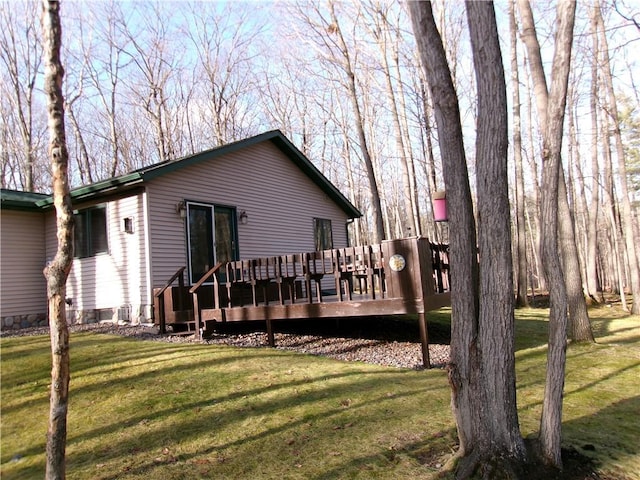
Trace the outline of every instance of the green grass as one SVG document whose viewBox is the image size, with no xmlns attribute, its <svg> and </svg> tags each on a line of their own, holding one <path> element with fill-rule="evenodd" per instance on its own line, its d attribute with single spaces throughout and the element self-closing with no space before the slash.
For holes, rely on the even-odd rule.
<svg viewBox="0 0 640 480">
<path fill-rule="evenodd" d="M 90 333 L 72 335 L 72 375 L 68 421 L 67 472 L 68 479 L 195 479 L 202 478 L 333 479 L 427 479 L 435 477 L 438 467 L 455 448 L 455 427 L 450 410 L 447 378 L 444 370 L 414 371 L 343 362 L 270 349 L 242 349 L 210 345 L 165 344 Z M 640 379 L 640 318 L 622 317 L 616 309 L 592 309 L 598 344 L 569 346 L 564 409 L 564 443 L 595 459 L 601 471 L 634 479 L 640 471 L 639 383 Z M 42 478 L 48 410 L 50 359 L 48 336 L 1 339 L 1 476 L 4 480 Z M 545 310 L 531 309 L 517 312 L 517 377 L 519 412 L 523 436 L 537 433 L 543 391 L 546 332 Z"/>
</svg>

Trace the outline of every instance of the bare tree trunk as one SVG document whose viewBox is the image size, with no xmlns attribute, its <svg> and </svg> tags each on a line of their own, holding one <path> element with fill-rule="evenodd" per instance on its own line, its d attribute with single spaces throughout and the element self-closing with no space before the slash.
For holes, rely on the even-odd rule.
<svg viewBox="0 0 640 480">
<path fill-rule="evenodd" d="M 564 0 L 558 3 L 556 41 L 552 69 L 551 89 L 548 95 L 531 8 L 528 0 L 519 0 L 519 4 L 523 26 L 523 37 L 529 53 L 530 66 L 543 133 L 542 231 L 543 245 L 543 265 L 550 293 L 550 305 L 548 363 L 539 439 L 543 461 L 557 468 L 562 469 L 561 450 L 561 432 L 562 400 L 566 355 L 567 313 L 567 289 L 558 251 L 558 238 L 559 226 L 563 205 L 558 199 L 562 192 L 561 161 L 564 115 L 566 104 L 576 3 L 571 0 Z"/>
<path fill-rule="evenodd" d="M 597 103 L 598 81 L 598 54 L 599 46 L 597 32 L 597 22 L 592 9 L 591 22 L 593 47 L 591 70 L 590 108 L 591 112 L 591 167 L 592 171 L 591 194 L 591 207 L 589 211 L 587 232 L 586 275 L 587 290 L 590 297 L 599 302 L 603 302 L 601 284 L 598 280 L 597 269 L 598 223 L 598 215 L 600 208 L 600 181 L 599 176 L 598 149 L 599 138 L 598 133 L 598 114 Z"/>
<path fill-rule="evenodd" d="M 440 149 L 449 210 L 450 236 L 450 267 L 455 273 L 451 278 L 452 320 L 451 359 L 449 369 L 449 379 L 452 389 L 452 407 L 456 422 L 460 447 L 459 456 L 470 455 L 474 447 L 477 427 L 476 422 L 481 416 L 481 402 L 477 395 L 480 378 L 478 352 L 474 342 L 477 338 L 478 298 L 478 267 L 476 257 L 476 244 L 475 225 L 460 119 L 459 107 L 444 49 L 429 2 L 409 1 L 408 5 L 419 51 L 434 105 L 434 111 L 439 134 Z"/>
<path fill-rule="evenodd" d="M 561 254 L 563 274 L 571 324 L 577 325 L 569 333 L 575 333 L 590 332 L 578 338 L 571 339 L 581 341 L 594 341 L 591 333 L 587 308 L 582 286 L 582 282 L 573 221 L 568 202 L 564 172 L 560 162 L 558 193 L 558 225 L 559 229 L 558 246 Z M 539 118 L 541 127 L 544 133 L 547 126 L 548 110 L 550 102 L 542 63 L 533 62 L 541 62 L 540 49 L 535 32 L 532 13 L 530 7 L 526 10 L 524 4 L 529 5 L 528 1 L 520 0 L 521 12 L 525 29 L 523 36 L 529 54 L 530 66 L 533 79 Z M 575 0 L 562 0 L 570 3 Z M 565 92 L 565 105 L 567 96 Z"/>
<path fill-rule="evenodd" d="M 479 267 L 477 261 L 475 227 L 457 98 L 440 36 L 437 30 L 429 2 L 408 2 L 413 26 L 434 103 L 450 214 L 450 247 L 452 278 L 452 334 L 449 379 L 452 390 L 452 406 L 458 430 L 460 446 L 456 478 L 467 478 L 493 468 L 492 475 L 514 478 L 525 459 L 525 448 L 519 429 L 516 409 L 512 262 L 510 239 L 510 220 L 507 177 L 507 130 L 506 91 L 494 9 L 491 2 L 467 2 L 467 14 L 478 87 L 478 115 L 476 145 L 477 166 Z"/>
<path fill-rule="evenodd" d="M 626 298 L 625 287 L 626 276 L 624 269 L 625 260 L 624 255 L 624 247 L 621 238 L 619 220 L 615 206 L 615 194 L 614 189 L 610 143 L 607 135 L 603 143 L 604 163 L 603 182 L 604 186 L 603 191 L 605 198 L 606 209 L 610 225 L 610 239 L 613 261 L 613 276 L 616 281 L 616 285 L 612 285 L 612 288 L 619 293 L 623 310 L 629 311 Z M 609 118 L 606 114 L 601 117 L 602 125 L 601 132 L 610 132 Z"/>
<path fill-rule="evenodd" d="M 631 310 L 631 314 L 640 314 L 640 268 L 636 251 L 638 247 L 634 234 L 633 218 L 628 189 L 624 147 L 622 141 L 616 98 L 613 86 L 611 69 L 609 60 L 608 45 L 598 0 L 594 4 L 596 21 L 598 26 L 597 30 L 602 48 L 600 53 L 603 66 L 603 78 L 607 93 L 607 112 L 610 116 L 616 148 L 616 155 L 618 162 L 618 178 L 622 208 L 622 226 L 628 260 L 628 267 L 632 293 L 633 297 Z"/>
<path fill-rule="evenodd" d="M 506 85 L 494 8 L 492 3 L 467 1 L 466 4 L 478 93 L 476 150 L 479 265 L 480 269 L 479 318 L 478 337 L 483 381 L 484 425 L 480 430 L 479 440 L 487 445 L 483 448 L 502 460 L 506 457 L 518 465 L 525 461 L 525 448 L 519 428 L 516 404 L 515 365 L 514 298 L 509 286 L 513 286 L 507 156 L 508 142 Z"/>
<path fill-rule="evenodd" d="M 527 268 L 525 214 L 525 208 L 524 175 L 523 171 L 522 154 L 521 121 L 520 117 L 519 68 L 517 57 L 517 28 L 513 0 L 509 0 L 510 41 L 511 55 L 511 75 L 513 111 L 513 146 L 516 183 L 516 211 L 517 267 L 516 296 L 516 307 L 528 307 L 527 288 Z"/>
<path fill-rule="evenodd" d="M 65 312 L 66 280 L 72 264 L 73 248 L 73 230 L 74 222 L 67 175 L 68 169 L 68 160 L 64 124 L 64 101 L 62 92 L 63 70 L 60 59 L 61 31 L 58 0 L 43 0 L 42 5 L 43 9 L 42 18 L 44 44 L 45 88 L 47 99 L 49 142 L 49 152 L 53 176 L 53 198 L 56 211 L 58 247 L 55 257 L 45 270 L 47 281 L 48 302 L 52 358 L 52 371 L 50 401 L 50 411 L 46 452 L 46 472 L 45 476 L 47 480 L 62 479 L 66 478 L 65 457 L 67 430 L 68 397 L 70 373 L 69 350 L 69 336 Z"/>
<path fill-rule="evenodd" d="M 528 160 L 533 187 L 531 193 L 531 203 L 534 211 L 533 220 L 533 227 L 531 230 L 532 239 L 534 244 L 534 262 L 537 286 L 541 290 L 545 290 L 547 287 L 543 272 L 541 263 L 542 251 L 541 228 L 540 195 L 540 184 L 538 175 L 535 148 L 535 139 L 533 125 L 533 110 L 531 94 L 532 92 L 529 75 L 525 75 L 527 88 L 528 118 L 528 135 L 529 139 L 527 153 L 528 151 Z M 528 63 L 525 57 L 525 62 Z"/>
<path fill-rule="evenodd" d="M 571 103 L 568 107 L 570 136 L 569 149 L 569 160 L 568 164 L 570 175 L 570 190 L 573 191 L 576 233 L 577 238 L 576 243 L 582 247 L 578 249 L 580 256 L 580 265 L 583 279 L 585 280 L 583 287 L 585 298 L 589 304 L 596 299 L 590 296 L 587 284 L 587 261 L 586 257 L 588 248 L 588 241 L 587 237 L 589 218 L 589 209 L 585 191 L 584 172 L 579 148 L 580 148 L 576 126 L 577 109 L 573 94 L 568 98 Z M 575 169 L 575 173 L 571 174 L 573 172 L 572 165 Z"/>
</svg>

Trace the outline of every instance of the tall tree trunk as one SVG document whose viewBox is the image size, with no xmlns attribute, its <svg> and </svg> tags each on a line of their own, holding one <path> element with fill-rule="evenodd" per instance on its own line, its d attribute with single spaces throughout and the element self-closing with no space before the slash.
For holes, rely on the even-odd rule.
<svg viewBox="0 0 640 480">
<path fill-rule="evenodd" d="M 531 191 L 531 203 L 534 212 L 533 219 L 533 226 L 531 233 L 534 245 L 535 272 L 536 276 L 537 286 L 540 290 L 544 291 L 547 287 L 543 272 L 541 263 L 542 251 L 541 226 L 540 195 L 540 187 L 535 150 L 536 137 L 534 134 L 532 96 L 532 89 L 529 75 L 525 75 L 525 79 L 527 87 L 528 137 L 529 137 L 528 148 L 528 160 L 533 187 Z M 525 57 L 525 63 L 530 63 Z"/>
<path fill-rule="evenodd" d="M 467 2 L 467 11 L 478 89 L 478 131 L 476 147 L 477 166 L 479 266 L 477 262 L 475 227 L 457 98 L 440 36 L 437 30 L 430 2 L 409 2 L 413 26 L 434 103 L 450 214 L 450 244 L 452 279 L 452 334 L 449 379 L 452 389 L 452 406 L 456 420 L 460 444 L 457 478 L 469 478 L 477 472 L 487 474 L 489 463 L 498 468 L 497 474 L 513 475 L 525 460 L 525 448 L 520 434 L 516 409 L 512 262 L 510 239 L 510 221 L 507 178 L 507 120 L 504 75 L 493 4 L 489 2 Z"/>
<path fill-rule="evenodd" d="M 456 422 L 460 447 L 459 452 L 461 456 L 470 455 L 473 450 L 476 436 L 477 421 L 481 416 L 481 402 L 477 395 L 479 381 L 477 340 L 478 296 L 478 266 L 476 258 L 476 244 L 475 225 L 462 132 L 458 102 L 442 41 L 438 32 L 430 2 L 409 1 L 408 5 L 422 63 L 433 102 L 443 167 L 443 173 L 447 196 L 450 229 L 449 236 L 451 270 L 456 272 L 451 278 L 452 320 L 451 359 L 449 369 L 449 379 L 452 389 L 452 407 Z"/>
<path fill-rule="evenodd" d="M 43 0 L 42 5 L 43 10 L 42 19 L 44 44 L 45 86 L 47 101 L 49 140 L 49 152 L 53 177 L 53 199 L 56 212 L 58 247 L 55 257 L 45 270 L 47 281 L 48 304 L 52 355 L 52 372 L 50 398 L 50 410 L 46 452 L 46 480 L 65 479 L 65 456 L 67 429 L 68 396 L 70 375 L 69 358 L 69 336 L 65 312 L 66 280 L 72 264 L 73 248 L 73 228 L 74 222 L 68 180 L 68 159 L 64 123 L 64 101 L 62 92 L 63 70 L 60 59 L 61 31 L 58 0 Z"/>
<path fill-rule="evenodd" d="M 600 179 L 598 157 L 598 150 L 599 140 L 597 99 L 598 85 L 598 56 L 599 45 L 597 33 L 597 23 L 593 9 L 591 23 L 593 48 L 591 70 L 590 110 L 591 114 L 591 168 L 592 172 L 591 191 L 591 207 L 589 211 L 587 232 L 586 279 L 588 295 L 598 302 L 603 302 L 601 284 L 598 279 L 597 268 L 598 224 L 598 215 L 600 208 Z"/>
<path fill-rule="evenodd" d="M 628 189 L 624 147 L 622 141 L 617 105 L 612 79 L 612 74 L 609 60 L 608 45 L 599 4 L 599 1 L 595 1 L 594 6 L 599 38 L 602 48 L 600 52 L 603 66 L 603 78 L 607 93 L 607 112 L 611 119 L 616 149 L 616 155 L 618 163 L 618 178 L 622 209 L 622 226 L 628 260 L 628 267 L 632 293 L 633 297 L 631 310 L 631 314 L 640 314 L 640 269 L 637 252 L 637 240 L 634 235 L 633 217 Z"/>
<path fill-rule="evenodd" d="M 571 0 L 564 0 L 557 4 L 557 27 L 550 93 L 548 94 L 531 8 L 528 0 L 519 0 L 519 4 L 523 26 L 523 38 L 527 46 L 540 120 L 543 130 L 542 234 L 543 242 L 543 265 L 550 293 L 550 307 L 548 361 L 543 408 L 539 438 L 542 458 L 546 463 L 562 469 L 561 450 L 561 432 L 562 400 L 566 355 L 567 313 L 567 288 L 558 252 L 559 226 L 561 220 L 563 203 L 558 201 L 562 191 L 561 152 L 569 73 L 570 69 L 576 3 Z M 564 237 L 566 230 L 559 235 Z"/>
<path fill-rule="evenodd" d="M 584 293 L 588 303 L 593 300 L 589 293 L 587 283 L 586 255 L 588 244 L 587 236 L 589 212 L 588 204 L 585 191 L 584 174 L 576 125 L 577 113 L 577 109 L 573 94 L 569 96 L 570 105 L 568 106 L 569 122 L 568 124 L 570 132 L 568 168 L 570 173 L 570 189 L 573 193 L 573 197 L 575 217 L 576 235 L 577 239 L 576 243 L 582 247 L 578 249 L 580 256 L 580 262 L 582 277 L 585 281 L 583 285 Z M 575 169 L 575 173 L 571 174 L 573 172 L 572 165 Z"/>
<path fill-rule="evenodd" d="M 385 79 L 385 85 L 394 131 L 396 143 L 396 148 L 402 174 L 402 188 L 400 194 L 403 200 L 404 212 L 402 225 L 401 223 L 402 236 L 413 236 L 417 234 L 418 230 L 418 224 L 414 213 L 413 192 L 412 187 L 411 172 L 408 159 L 406 153 L 407 151 L 400 121 L 400 116 L 398 110 L 398 104 L 392 82 L 390 65 L 387 56 L 387 42 L 386 31 L 390 26 L 386 17 L 383 11 L 378 9 L 377 14 L 380 18 L 382 25 L 376 33 L 378 45 L 382 61 L 383 72 L 382 73 Z"/>
<path fill-rule="evenodd" d="M 616 282 L 612 287 L 620 296 L 621 303 L 623 310 L 628 311 L 625 289 L 626 276 L 624 269 L 625 260 L 624 253 L 624 247 L 621 238 L 620 231 L 619 218 L 616 211 L 612 161 L 611 156 L 611 150 L 608 136 L 606 136 L 603 145 L 603 159 L 604 165 L 603 180 L 605 201 L 606 209 L 610 225 L 610 241 L 614 259 L 612 277 L 614 277 Z M 601 116 L 602 125 L 601 132 L 610 132 L 609 117 L 606 115 Z"/>
<path fill-rule="evenodd" d="M 519 82 L 519 67 L 517 57 L 517 28 L 515 16 L 514 0 L 509 0 L 510 43 L 511 55 L 511 70 L 513 125 L 513 146 L 516 183 L 516 230 L 517 252 L 516 256 L 517 262 L 516 301 L 516 307 L 528 307 L 527 288 L 527 258 L 525 218 L 525 203 L 524 180 L 522 157 L 522 149 Z"/>
<path fill-rule="evenodd" d="M 525 460 L 525 450 L 519 427 L 516 404 L 515 366 L 514 299 L 509 286 L 513 286 L 509 195 L 507 165 L 508 134 L 507 127 L 507 99 L 504 72 L 493 3 L 467 1 L 466 6 L 478 91 L 476 150 L 479 265 L 480 275 L 478 339 L 483 381 L 483 425 L 478 439 L 495 458 L 509 458 L 519 464 Z"/>
</svg>

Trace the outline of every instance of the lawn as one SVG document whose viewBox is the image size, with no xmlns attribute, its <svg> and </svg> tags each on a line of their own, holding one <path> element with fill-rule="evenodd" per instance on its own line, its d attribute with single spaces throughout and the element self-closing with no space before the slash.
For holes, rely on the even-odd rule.
<svg viewBox="0 0 640 480">
<path fill-rule="evenodd" d="M 213 345 L 171 344 L 89 333 L 72 335 L 72 374 L 68 422 L 67 479 L 156 479 L 241 478 L 288 479 L 431 479 L 455 447 L 455 426 L 450 412 L 448 384 L 444 370 L 416 371 L 345 362 L 267 348 L 245 349 Z M 640 479 L 640 428 L 638 421 L 640 410 L 640 318 L 624 316 L 616 307 L 592 309 L 593 326 L 599 342 L 595 345 L 570 345 L 568 352 L 563 425 L 564 443 L 593 459 L 602 473 L 634 479 Z M 48 336 L 1 338 L 1 479 L 42 479 L 48 408 L 50 361 Z M 519 413 L 523 436 L 537 432 L 543 392 L 546 330 L 545 309 L 526 309 L 517 313 L 517 378 Z"/>
</svg>

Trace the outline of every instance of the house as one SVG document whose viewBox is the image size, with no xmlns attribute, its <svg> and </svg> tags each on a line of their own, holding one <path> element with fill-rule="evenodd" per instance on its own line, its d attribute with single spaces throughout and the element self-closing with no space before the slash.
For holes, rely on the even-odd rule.
<svg viewBox="0 0 640 480">
<path fill-rule="evenodd" d="M 362 214 L 281 132 L 276 130 L 180 159 L 152 165 L 118 177 L 75 189 L 71 193 L 76 220 L 74 261 L 67 283 L 68 316 L 71 323 L 90 323 L 104 320 L 146 322 L 153 318 L 153 288 L 163 286 L 181 266 L 186 266 L 187 280 L 192 285 L 217 262 L 346 246 L 348 242 L 347 223 Z M 52 197 L 48 195 L 2 190 L 0 234 L 0 313 L 2 330 L 46 323 L 47 299 L 43 269 L 56 253 L 56 228 Z"/>
</svg>

